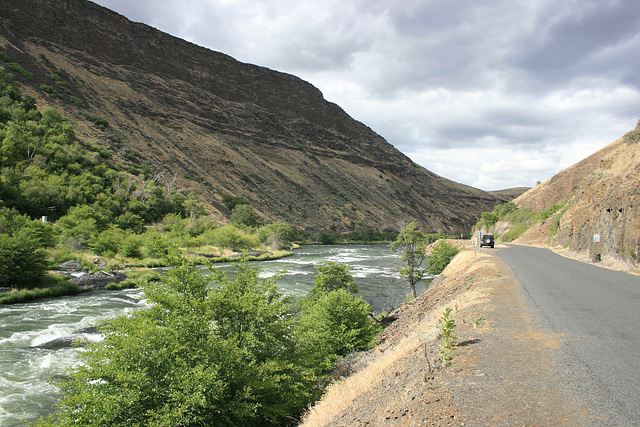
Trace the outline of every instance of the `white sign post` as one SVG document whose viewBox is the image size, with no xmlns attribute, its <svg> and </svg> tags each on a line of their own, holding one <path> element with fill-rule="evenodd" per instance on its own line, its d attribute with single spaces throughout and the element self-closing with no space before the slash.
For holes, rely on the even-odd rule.
<svg viewBox="0 0 640 427">
<path fill-rule="evenodd" d="M 601 239 L 600 234 L 594 234 L 593 236 L 593 240 L 595 244 L 595 255 L 594 255 L 596 260 L 599 260 L 598 243 L 599 243 Z"/>
</svg>

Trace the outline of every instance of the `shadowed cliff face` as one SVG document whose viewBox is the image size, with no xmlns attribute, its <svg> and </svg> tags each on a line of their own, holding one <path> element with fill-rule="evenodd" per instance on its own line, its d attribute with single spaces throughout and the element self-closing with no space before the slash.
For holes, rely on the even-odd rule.
<svg viewBox="0 0 640 427">
<path fill-rule="evenodd" d="M 495 204 L 505 202 L 494 195 L 444 179 L 415 164 L 369 128 L 348 116 L 340 107 L 325 100 L 318 89 L 294 76 L 237 61 L 229 56 L 188 43 L 83 0 L 48 0 L 14 1 L 0 0 L 0 49 L 34 75 L 33 81 L 17 77 L 42 106 L 52 105 L 76 122 L 79 139 L 112 149 L 114 162 L 131 162 L 187 191 L 197 191 L 213 216 L 222 222 L 230 214 L 221 202 L 223 193 L 247 198 L 267 221 L 284 221 L 309 229 L 331 228 L 338 230 L 368 227 L 380 230 L 396 229 L 414 220 L 426 231 L 464 232 L 476 222 L 481 212 L 492 210 Z M 101 132 L 86 118 L 89 114 L 107 119 L 109 128 Z M 60 96 L 54 98 L 41 90 L 42 84 L 58 89 Z"/>
</svg>

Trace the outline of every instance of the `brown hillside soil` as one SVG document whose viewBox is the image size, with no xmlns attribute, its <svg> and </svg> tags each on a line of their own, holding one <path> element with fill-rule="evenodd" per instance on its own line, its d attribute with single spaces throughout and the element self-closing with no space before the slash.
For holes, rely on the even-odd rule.
<svg viewBox="0 0 640 427">
<path fill-rule="evenodd" d="M 495 254 L 495 250 L 483 248 L 477 256 L 470 247 L 466 247 L 422 296 L 401 308 L 396 314 L 399 318 L 383 332 L 378 348 L 352 361 L 352 366 L 365 366 L 351 376 L 337 380 L 324 397 L 305 417 L 304 426 L 439 426 L 458 425 L 473 426 L 496 425 L 587 425 L 587 410 L 572 399 L 558 378 L 554 350 L 560 346 L 563 338 L 536 328 L 520 294 L 519 285 L 512 272 Z M 443 367 L 439 359 L 439 340 L 437 326 L 445 307 L 451 307 L 456 326 L 454 333 L 458 338 L 452 367 Z"/>
</svg>

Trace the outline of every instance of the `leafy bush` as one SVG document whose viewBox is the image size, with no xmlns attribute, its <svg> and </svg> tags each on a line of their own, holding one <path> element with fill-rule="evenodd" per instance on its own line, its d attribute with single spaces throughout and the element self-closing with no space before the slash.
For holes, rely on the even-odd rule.
<svg viewBox="0 0 640 427">
<path fill-rule="evenodd" d="M 119 253 L 125 257 L 138 259 L 142 258 L 142 250 L 141 252 L 142 243 L 141 238 L 135 234 L 127 233 L 123 240 L 121 242 L 119 248 Z"/>
<path fill-rule="evenodd" d="M 288 247 L 288 245 L 298 239 L 299 235 L 297 228 L 283 223 L 273 223 L 262 227 L 258 231 L 258 238 L 261 243 L 268 244 L 275 249 L 282 249 Z"/>
<path fill-rule="evenodd" d="M 9 285 L 21 288 L 33 288 L 39 286 L 43 280 L 47 265 L 46 259 L 47 253 L 42 247 L 41 241 L 33 231 L 28 229 L 21 229 L 11 235 L 3 233 L 0 234 L 0 283 L 5 286 Z"/>
<path fill-rule="evenodd" d="M 95 239 L 91 245 L 92 251 L 98 255 L 112 257 L 119 252 L 120 245 L 124 237 L 124 232 L 116 227 L 113 227 L 100 233 Z"/>
<path fill-rule="evenodd" d="M 634 144 L 640 141 L 640 130 L 636 129 L 631 131 L 627 133 L 623 136 L 624 141 L 628 144 Z"/>
<path fill-rule="evenodd" d="M 362 351 L 374 346 L 379 329 L 373 324 L 369 315 L 371 309 L 370 305 L 360 298 L 355 297 L 344 289 L 338 289 L 328 292 L 321 293 L 312 304 L 303 306 L 296 332 L 297 339 L 301 349 L 309 359 L 315 360 L 315 364 L 327 371 L 338 359 L 356 351 Z"/>
<path fill-rule="evenodd" d="M 109 122 L 105 119 L 101 117 L 94 115 L 87 115 L 87 119 L 95 124 L 99 129 L 104 131 L 105 130 L 109 127 Z"/>
<path fill-rule="evenodd" d="M 228 194 L 223 194 L 222 197 L 222 201 L 225 206 L 231 211 L 237 206 L 243 204 L 250 204 L 249 202 L 241 197 L 237 196 L 233 196 Z"/>
<path fill-rule="evenodd" d="M 249 250 L 257 247 L 259 243 L 256 235 L 245 233 L 230 224 L 215 230 L 213 238 L 215 245 L 221 248 L 228 248 L 235 252 L 245 249 Z"/>
<path fill-rule="evenodd" d="M 81 99 L 74 96 L 71 96 L 70 99 L 73 104 L 80 108 L 87 108 L 85 103 Z"/>
<path fill-rule="evenodd" d="M 496 213 L 492 212 L 483 212 L 481 215 L 483 224 L 488 228 L 494 227 L 493 226 L 498 220 L 498 216 Z"/>
<path fill-rule="evenodd" d="M 316 295 L 329 292 L 340 289 L 343 289 L 352 293 L 358 293 L 358 286 L 354 283 L 350 268 L 347 264 L 338 263 L 333 261 L 327 261 L 324 265 L 320 265 L 315 267 L 318 272 L 315 278 L 314 286 L 310 292 L 310 295 Z"/>
<path fill-rule="evenodd" d="M 279 294 L 273 279 L 259 281 L 257 271 L 249 269 L 245 264 L 238 265 L 234 282 L 219 273 L 212 275 L 221 285 L 215 288 L 208 285 L 208 278 L 183 264 L 171 271 L 165 282 L 148 284 L 145 293 L 152 307 L 111 321 L 106 328 L 103 343 L 90 343 L 81 356 L 85 361 L 69 378 L 59 383 L 65 393 L 54 415 L 40 421 L 38 425 L 85 425 L 138 426 L 181 425 L 251 426 L 283 425 L 303 411 L 321 391 L 313 368 L 301 362 L 297 345 L 290 331 L 296 320 L 289 300 Z"/>
<path fill-rule="evenodd" d="M 524 223 L 515 223 L 508 231 L 501 236 L 502 241 L 506 242 L 510 242 L 522 236 L 531 226 L 531 225 Z"/>
<path fill-rule="evenodd" d="M 51 95 L 52 97 L 57 98 L 61 97 L 61 96 L 53 87 L 46 85 L 43 84 L 39 86 L 39 88 L 40 90 Z"/>
<path fill-rule="evenodd" d="M 263 225 L 263 220 L 255 211 L 250 205 L 244 204 L 240 204 L 235 207 L 232 211 L 231 217 L 230 219 L 232 224 L 237 225 L 243 225 L 249 227 L 259 227 Z"/>
<path fill-rule="evenodd" d="M 427 272 L 431 274 L 440 274 L 457 254 L 459 253 L 459 249 L 455 246 L 445 241 L 441 241 L 432 248 L 430 253 L 427 257 Z"/>
<path fill-rule="evenodd" d="M 15 72 L 23 77 L 28 80 L 33 80 L 33 74 L 25 70 L 24 70 L 22 66 L 16 63 L 12 63 L 10 62 L 6 64 L 7 68 Z"/>
</svg>

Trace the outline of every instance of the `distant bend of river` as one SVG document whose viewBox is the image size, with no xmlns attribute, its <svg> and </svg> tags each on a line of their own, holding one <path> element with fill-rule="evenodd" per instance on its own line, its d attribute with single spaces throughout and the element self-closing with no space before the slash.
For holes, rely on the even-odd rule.
<svg viewBox="0 0 640 427">
<path fill-rule="evenodd" d="M 92 327 L 102 320 L 115 317 L 146 306 L 141 288 L 117 291 L 97 291 L 74 296 L 40 300 L 28 303 L 0 306 L 0 427 L 23 426 L 22 420 L 35 421 L 41 416 L 51 413 L 60 397 L 60 392 L 49 380 L 63 376 L 80 361 L 75 350 L 69 344 L 80 337 L 96 341 L 102 338 Z M 401 266 L 399 256 L 390 252 L 388 245 L 328 245 L 324 246 L 301 246 L 292 256 L 276 260 L 250 263 L 251 268 L 260 269 L 260 277 L 266 278 L 286 270 L 285 275 L 276 282 L 283 293 L 301 298 L 312 288 L 317 271 L 314 267 L 330 261 L 348 264 L 359 290 L 359 295 L 374 307 L 374 312 L 387 310 L 400 304 L 410 289 L 398 272 Z M 230 264 L 217 264 L 216 269 L 231 273 L 235 268 Z"/>
</svg>

